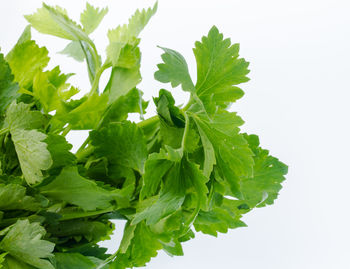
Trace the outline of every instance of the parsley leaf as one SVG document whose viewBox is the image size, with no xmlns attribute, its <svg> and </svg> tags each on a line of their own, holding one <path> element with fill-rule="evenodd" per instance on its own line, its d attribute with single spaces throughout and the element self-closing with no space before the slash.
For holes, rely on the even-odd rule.
<svg viewBox="0 0 350 269">
<path fill-rule="evenodd" d="M 192 92 L 195 90 L 194 85 L 191 78 L 189 74 L 188 67 L 186 61 L 183 56 L 179 53 L 173 50 L 161 47 L 165 52 L 162 56 L 163 64 L 158 64 L 157 66 L 159 70 L 155 72 L 154 76 L 157 80 L 161 82 L 166 83 L 170 82 L 172 87 L 176 87 L 181 84 L 184 91 L 188 91 Z"/>
<path fill-rule="evenodd" d="M 124 24 L 123 26 L 119 26 L 113 30 L 109 30 L 108 34 L 109 42 L 110 42 L 107 48 L 107 56 L 108 60 L 114 65 L 112 66 L 117 66 L 120 55 L 123 48 L 127 45 L 134 46 L 138 44 L 138 36 L 150 19 L 155 13 L 157 10 L 157 2 L 153 8 L 149 8 L 148 10 L 143 9 L 142 11 L 137 10 L 134 14 L 129 20 L 129 24 Z"/>
<path fill-rule="evenodd" d="M 45 134 L 35 130 L 30 130 L 16 129 L 13 131 L 11 131 L 12 139 L 14 143 L 19 161 L 21 166 L 21 169 L 28 184 L 34 184 L 42 181 L 44 177 L 41 170 L 46 170 L 50 168 L 52 164 L 52 159 L 50 153 L 47 148 L 47 144 L 43 142 L 47 136 Z"/>
<path fill-rule="evenodd" d="M 100 10 L 99 8 L 95 8 L 91 5 L 88 3 L 86 3 L 86 8 L 80 17 L 81 24 L 83 25 L 83 30 L 88 34 L 92 33 L 99 25 L 102 20 L 107 13 L 108 12 L 108 8 L 104 8 Z"/>
<path fill-rule="evenodd" d="M 278 195 L 278 193 L 282 187 L 281 184 L 285 179 L 284 175 L 287 174 L 288 168 L 287 166 L 274 157 L 269 155 L 269 151 L 262 149 L 259 145 L 259 138 L 255 135 L 244 135 L 254 153 L 254 172 L 253 176 L 242 180 L 242 192 L 244 199 L 251 208 L 256 207 L 262 207 L 273 204 Z"/>
<path fill-rule="evenodd" d="M 46 234 L 45 229 L 38 223 L 31 223 L 27 220 L 18 220 L 9 230 L 5 236 L 0 243 L 0 249 L 9 253 L 8 255 L 14 258 L 40 269 L 54 269 L 54 266 L 47 260 L 44 259 L 46 258 L 54 257 L 53 256 L 52 252 L 54 248 L 54 244 L 48 241 L 40 239 Z M 5 257 L 5 261 L 6 259 L 9 257 Z"/>
<path fill-rule="evenodd" d="M 92 141 L 92 145 L 96 147 L 95 152 L 98 157 L 106 157 L 111 163 L 118 164 L 131 168 L 142 173 L 144 170 L 144 166 L 147 156 L 146 144 L 141 130 L 137 126 L 136 124 L 126 121 L 119 123 L 111 123 L 105 127 L 98 131 L 93 130 L 90 134 Z"/>
<path fill-rule="evenodd" d="M 18 96 L 17 91 L 18 93 L 18 86 L 17 84 L 13 82 L 14 78 L 8 63 L 5 60 L 3 54 L 0 53 L 0 106 L 0 114 L 3 114 L 6 109 L 13 100 Z"/>
<path fill-rule="evenodd" d="M 15 77 L 15 81 L 18 82 L 19 86 L 23 88 L 28 89 L 32 86 L 33 79 L 37 72 L 42 71 L 42 69 L 46 67 L 49 61 L 48 53 L 47 49 L 43 47 L 41 48 L 33 41 L 30 40 L 25 42 L 16 44 L 12 51 L 6 56 L 6 59 L 9 64 L 12 71 Z"/>
<path fill-rule="evenodd" d="M 162 248 L 168 255 L 183 255 L 182 243 L 195 237 L 194 230 L 214 236 L 232 229 L 246 226 L 241 217 L 255 208 L 273 204 L 278 195 L 288 167 L 260 147 L 258 136 L 243 134 L 240 129 L 244 122 L 235 112 L 229 112 L 229 106 L 244 95 L 238 85 L 248 81 L 248 62 L 239 57 L 239 46 L 223 36 L 215 26 L 201 40 L 196 42 L 193 50 L 196 62 L 197 82 L 192 78 L 186 61 L 180 52 L 163 47 L 162 61 L 154 75 L 155 79 L 173 88 L 179 86 L 191 96 L 187 104 L 177 105 L 171 91 L 162 88 L 153 100 L 157 114 L 144 120 L 148 102 L 143 100 L 143 93 L 139 86 L 141 79 L 141 63 L 140 34 L 157 10 L 157 1 L 153 7 L 136 11 L 127 23 L 108 31 L 109 44 L 103 57 L 90 37 L 107 14 L 108 8 L 97 8 L 87 3 L 78 23 L 70 19 L 65 8 L 44 5 L 31 15 L 26 16 L 30 26 L 26 27 L 13 49 L 6 56 L 0 55 L 0 226 L 0 268 L 43 268 L 122 269 L 145 266 Z M 59 66 L 47 70 L 49 61 L 48 50 L 32 41 L 31 26 L 39 32 L 66 39 L 69 43 L 61 53 L 86 62 L 91 88 L 81 99 L 72 99 L 80 91 L 67 80 L 74 74 L 63 74 Z M 106 254 L 106 249 L 98 246 L 99 241 L 108 240 L 116 227 L 112 220 L 126 220 L 123 237 L 115 254 Z M 73 130 L 88 130 L 90 134 L 75 153 L 65 137 Z M 140 113 L 140 121 L 136 123 L 129 121 L 130 113 Z M 100 79 L 109 71 L 109 77 L 104 85 Z"/>
<path fill-rule="evenodd" d="M 106 190 L 100 187 L 93 181 L 80 176 L 75 166 L 69 166 L 62 169 L 61 173 L 50 183 L 40 188 L 41 193 L 46 196 L 60 201 L 65 201 L 78 206 L 87 211 L 91 210 L 102 209 L 110 207 L 113 199 L 113 195 Z"/>
</svg>

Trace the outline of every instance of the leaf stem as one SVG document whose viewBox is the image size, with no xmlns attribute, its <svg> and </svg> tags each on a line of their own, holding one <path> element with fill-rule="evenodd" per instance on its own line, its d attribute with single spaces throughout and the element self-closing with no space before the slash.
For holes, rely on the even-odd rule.
<svg viewBox="0 0 350 269">
<path fill-rule="evenodd" d="M 148 127 L 148 126 L 153 124 L 157 122 L 159 119 L 158 115 L 156 115 L 152 117 L 142 121 L 138 123 L 137 124 L 138 127 L 140 128 L 144 128 Z"/>
<path fill-rule="evenodd" d="M 193 97 L 192 99 L 192 95 L 190 99 L 188 102 L 185 107 L 182 108 L 182 111 L 185 111 L 183 112 L 187 111 L 194 102 Z"/>
<path fill-rule="evenodd" d="M 61 135 L 65 137 L 72 129 L 71 125 L 69 125 L 65 128 L 64 129 Z"/>
<path fill-rule="evenodd" d="M 109 63 L 107 64 L 105 64 L 99 68 L 95 75 L 90 92 L 89 91 L 89 96 L 93 95 L 93 94 L 98 92 L 98 90 L 100 78 L 103 72 L 110 67 L 111 67 L 111 64 Z"/>
<path fill-rule="evenodd" d="M 192 213 L 189 219 L 184 223 L 184 227 L 181 234 L 184 235 L 188 232 L 196 218 L 200 210 L 200 200 L 198 199 L 196 207 Z"/>
<path fill-rule="evenodd" d="M 90 145 L 86 148 L 82 148 L 77 151 L 75 155 L 76 155 L 78 163 L 79 162 L 80 162 L 87 157 L 93 153 L 94 149 L 95 148 L 91 145 Z"/>
<path fill-rule="evenodd" d="M 189 118 L 186 112 L 184 112 L 185 122 L 185 127 L 182 139 L 181 146 L 182 150 L 185 150 L 186 140 L 189 130 Z"/>
</svg>

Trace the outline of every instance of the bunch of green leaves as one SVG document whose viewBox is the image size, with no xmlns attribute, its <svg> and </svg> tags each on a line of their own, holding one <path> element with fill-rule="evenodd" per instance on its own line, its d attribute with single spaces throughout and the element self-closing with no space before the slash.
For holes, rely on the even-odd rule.
<svg viewBox="0 0 350 269">
<path fill-rule="evenodd" d="M 195 237 L 195 231 L 216 236 L 231 229 L 244 226 L 242 215 L 257 207 L 273 204 L 287 172 L 286 166 L 259 146 L 259 137 L 240 132 L 243 121 L 236 113 L 228 111 L 229 106 L 243 96 L 243 91 L 236 85 L 248 81 L 248 63 L 239 56 L 239 44 L 232 44 L 214 27 L 195 46 L 193 50 L 197 65 L 197 82 L 192 81 L 185 58 L 174 50 L 163 48 L 162 61 L 155 75 L 156 80 L 170 84 L 173 91 L 183 90 L 191 94 L 186 106 L 176 106 L 170 90 L 162 89 L 154 99 L 158 115 L 136 123 L 128 121 L 128 113 L 139 113 L 142 120 L 148 103 L 142 99 L 142 91 L 137 87 L 141 80 L 140 68 L 141 58 L 139 34 L 156 11 L 157 6 L 136 12 L 127 23 L 108 31 L 109 44 L 103 59 L 90 36 L 109 10 L 96 8 L 88 4 L 81 15 L 79 24 L 70 19 L 64 9 L 45 5 L 26 18 L 30 24 L 25 30 L 14 47 L 6 56 L 0 55 L 0 268 L 38 268 L 43 269 L 60 268 L 129 268 L 143 266 L 162 249 L 170 255 L 183 255 L 182 243 Z M 31 38 L 31 26 L 39 32 L 70 40 L 61 53 L 86 63 L 92 90 L 79 99 L 73 97 L 80 91 L 72 85 L 67 80 L 74 74 L 63 74 L 58 66 L 50 70 L 47 67 L 49 60 L 47 48 L 38 46 Z M 109 238 L 115 227 L 113 220 L 123 220 L 125 224 L 123 237 L 116 253 L 108 254 L 98 243 Z M 90 130 L 89 136 L 74 154 L 65 137 L 72 130 Z M 105 87 L 100 89 L 100 77 L 107 69 L 111 74 Z"/>
</svg>

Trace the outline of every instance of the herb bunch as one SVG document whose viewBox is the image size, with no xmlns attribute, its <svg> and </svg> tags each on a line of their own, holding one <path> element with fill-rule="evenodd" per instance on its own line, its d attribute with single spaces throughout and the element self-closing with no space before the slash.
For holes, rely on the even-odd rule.
<svg viewBox="0 0 350 269">
<path fill-rule="evenodd" d="M 195 46 L 193 50 L 197 65 L 197 82 L 192 81 L 185 58 L 174 50 L 163 48 L 162 61 L 155 74 L 156 80 L 190 93 L 190 99 L 184 107 L 176 106 L 170 90 L 162 89 L 154 99 L 158 115 L 136 123 L 127 120 L 129 113 L 139 113 L 142 119 L 148 104 L 142 98 L 142 91 L 136 86 L 141 82 L 140 63 L 139 34 L 156 11 L 157 5 L 146 10 L 136 11 L 127 24 L 108 31 L 109 43 L 104 61 L 90 36 L 109 10 L 96 8 L 88 4 L 81 15 L 79 24 L 70 19 L 63 8 L 44 5 L 33 14 L 25 16 L 30 24 L 25 30 L 14 47 L 6 56 L 0 53 L 0 114 L 1 118 L 0 145 L 0 268 L 38 268 L 42 269 L 65 268 L 127 268 L 143 266 L 162 249 L 170 255 L 183 255 L 182 243 L 195 237 L 194 230 L 215 236 L 231 229 L 246 226 L 240 217 L 253 209 L 272 204 L 276 198 L 287 170 L 286 166 L 259 146 L 259 137 L 239 132 L 243 121 L 236 113 L 227 111 L 230 105 L 243 96 L 243 91 L 235 85 L 248 81 L 248 62 L 239 57 L 239 44 L 232 44 L 214 27 Z M 91 90 L 80 99 L 73 98 L 80 90 L 67 82 L 72 74 L 63 74 L 58 66 L 51 70 L 47 68 L 49 60 L 47 48 L 38 46 L 31 38 L 31 27 L 42 33 L 69 40 L 69 45 L 61 52 L 79 61 L 86 61 Z M 116 253 L 108 254 L 98 243 L 109 238 L 115 228 L 111 220 L 126 220 L 123 238 Z M 72 130 L 90 130 L 89 136 L 75 154 L 65 137 Z M 100 77 L 105 71 L 110 72 L 109 82 L 100 89 Z"/>
</svg>

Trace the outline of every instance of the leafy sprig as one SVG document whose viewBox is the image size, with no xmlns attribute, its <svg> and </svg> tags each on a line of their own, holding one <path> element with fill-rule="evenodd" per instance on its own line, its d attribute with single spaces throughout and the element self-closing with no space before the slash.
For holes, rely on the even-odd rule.
<svg viewBox="0 0 350 269">
<path fill-rule="evenodd" d="M 99 53 L 90 35 L 98 26 L 108 10 L 96 8 L 88 4 L 81 15 L 79 24 L 70 19 L 64 9 L 45 5 L 26 18 L 31 25 L 26 28 L 15 46 L 6 56 L 0 53 L 0 114 L 1 118 L 0 147 L 0 268 L 129 268 L 143 266 L 162 249 L 170 255 L 183 255 L 182 243 L 195 237 L 194 230 L 215 236 L 231 229 L 246 226 L 240 217 L 254 208 L 274 204 L 288 167 L 260 147 L 258 137 L 240 132 L 243 121 L 236 113 L 228 111 L 229 106 L 243 96 L 243 92 L 237 85 L 247 81 L 248 63 L 239 56 L 239 45 L 225 38 L 214 25 L 206 36 L 195 43 L 194 54 L 197 66 L 197 83 L 191 78 L 186 61 L 182 55 L 174 50 L 163 47 L 162 61 L 154 77 L 159 81 L 170 84 L 172 90 L 179 90 L 178 86 L 190 93 L 189 102 L 182 107 L 176 106 L 171 92 L 162 88 L 154 99 L 158 115 L 143 120 L 148 103 L 142 99 L 142 91 L 137 87 L 141 80 L 140 68 L 141 58 L 139 34 L 157 10 L 157 2 L 151 9 L 136 11 L 128 23 L 108 31 L 109 44 L 104 59 Z M 73 99 L 79 90 L 68 82 L 71 74 L 62 74 L 59 67 L 48 70 L 48 49 L 39 46 L 31 39 L 31 27 L 42 33 L 69 40 L 62 53 L 77 60 L 86 62 L 91 88 L 81 99 Z M 109 238 L 114 229 L 113 219 L 126 221 L 123 237 L 116 254 L 109 254 L 97 243 Z M 72 130 L 91 130 L 89 135 L 75 154 L 65 137 Z M 100 77 L 108 68 L 111 72 L 108 83 L 100 89 Z M 141 122 L 136 123 L 128 121 L 128 113 L 140 113 Z"/>
</svg>

